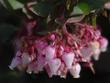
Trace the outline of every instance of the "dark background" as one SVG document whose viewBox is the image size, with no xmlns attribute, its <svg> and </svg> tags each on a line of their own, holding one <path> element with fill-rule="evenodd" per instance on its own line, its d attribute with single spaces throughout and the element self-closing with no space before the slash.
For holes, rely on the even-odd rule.
<svg viewBox="0 0 110 83">
<path fill-rule="evenodd" d="M 110 46 L 109 44 L 107 52 L 101 54 L 100 56 L 101 56 L 99 61 L 94 61 L 94 67 L 96 71 L 96 72 L 95 76 L 90 70 L 91 69 L 88 69 L 82 68 L 81 74 L 81 78 L 77 79 L 72 78 L 72 76 L 68 74 L 67 78 L 65 79 L 60 78 L 56 76 L 55 76 L 52 78 L 48 78 L 48 75 L 44 72 L 41 73 L 37 75 L 30 75 L 22 72 L 16 71 L 11 71 L 8 67 L 8 66 L 10 63 L 14 54 L 13 51 L 12 45 L 11 43 L 7 41 L 4 43 L 2 43 L 2 38 L 0 38 L 0 83 L 7 83 L 5 82 L 10 83 L 41 83 L 39 82 L 44 83 L 62 83 L 60 82 L 64 83 L 68 82 L 68 83 L 72 82 L 73 83 L 80 83 L 84 82 L 93 83 L 110 83 Z M 9 24 L 16 27 L 19 22 L 19 18 L 13 14 L 6 10 L 0 5 L 0 26 L 4 24 Z M 97 23 L 102 26 L 102 32 L 103 36 L 107 37 L 110 42 L 110 24 L 108 20 L 108 16 L 107 18 L 101 15 L 99 15 L 97 19 Z M 7 25 L 6 27 L 8 27 Z"/>
</svg>

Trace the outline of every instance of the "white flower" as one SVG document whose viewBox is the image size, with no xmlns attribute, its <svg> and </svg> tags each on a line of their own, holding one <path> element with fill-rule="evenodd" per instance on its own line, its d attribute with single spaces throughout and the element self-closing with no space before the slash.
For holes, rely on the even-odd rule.
<svg viewBox="0 0 110 83">
<path fill-rule="evenodd" d="M 64 56 L 63 54 L 62 58 L 68 69 L 72 67 L 72 65 L 74 58 L 75 54 L 72 52 L 68 53 L 64 53 Z"/>
<path fill-rule="evenodd" d="M 21 64 L 21 60 L 20 57 L 17 57 L 13 58 L 13 59 L 10 65 L 9 66 L 9 67 L 12 71 L 17 65 Z"/>
<path fill-rule="evenodd" d="M 48 60 L 53 59 L 56 55 L 56 53 L 54 52 L 56 52 L 54 47 L 48 46 L 45 48 L 45 52 L 44 52 L 46 60 Z"/>
<path fill-rule="evenodd" d="M 70 70 L 71 75 L 75 78 L 79 78 L 80 76 L 81 67 L 80 64 L 76 63 L 75 66 L 74 64 Z"/>
<path fill-rule="evenodd" d="M 101 53 L 100 49 L 96 49 L 94 52 L 93 56 L 94 60 L 99 60 L 100 54 Z"/>
<path fill-rule="evenodd" d="M 99 40 L 100 44 L 100 49 L 103 53 L 104 52 L 107 50 L 108 43 L 108 40 L 106 38 L 102 38 Z"/>
<path fill-rule="evenodd" d="M 23 65 L 27 65 L 31 60 L 31 59 L 30 55 L 26 52 L 25 52 L 23 53 L 22 54 L 22 63 Z"/>
<path fill-rule="evenodd" d="M 89 60 L 91 60 L 92 50 L 93 49 L 89 46 L 90 47 L 84 47 L 81 49 L 80 50 L 81 54 L 86 61 Z"/>
<path fill-rule="evenodd" d="M 101 52 L 100 49 L 100 45 L 98 41 L 93 41 L 95 42 L 91 42 L 91 45 L 93 53 L 93 57 L 95 60 L 99 60 L 99 56 Z"/>
<path fill-rule="evenodd" d="M 100 45 L 98 41 L 92 41 L 94 42 L 90 42 L 90 46 L 91 46 L 93 51 L 95 51 L 95 50 L 100 48 Z"/>
<path fill-rule="evenodd" d="M 53 75 L 57 75 L 57 72 L 60 66 L 61 66 L 61 62 L 60 59 L 55 59 L 48 61 L 48 63 L 50 70 L 50 74 Z"/>
<path fill-rule="evenodd" d="M 91 45 L 91 47 L 94 55 L 95 53 L 95 55 L 99 54 L 100 45 L 98 41 L 95 41 L 90 43 Z"/>
</svg>

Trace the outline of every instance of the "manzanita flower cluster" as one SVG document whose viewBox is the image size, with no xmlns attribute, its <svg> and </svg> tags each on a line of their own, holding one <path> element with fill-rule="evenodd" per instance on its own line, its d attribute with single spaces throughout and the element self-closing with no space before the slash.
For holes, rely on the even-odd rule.
<svg viewBox="0 0 110 83">
<path fill-rule="evenodd" d="M 9 67 L 12 70 L 16 68 L 20 70 L 24 70 L 28 73 L 30 74 L 33 73 L 38 73 L 42 71 L 46 71 L 49 77 L 56 76 L 56 75 L 61 77 L 62 78 L 66 78 L 68 72 L 69 73 L 74 77 L 72 78 L 79 78 L 80 76 L 81 67 L 81 63 L 87 64 L 86 66 L 91 68 L 94 73 L 94 71 L 92 67 L 92 59 L 98 60 L 101 52 L 105 52 L 107 49 L 108 42 L 106 38 L 101 35 L 101 31 L 98 29 L 90 25 L 82 23 L 75 23 L 74 22 L 75 28 L 74 32 L 69 32 L 66 26 L 66 22 L 62 27 L 62 29 L 47 33 L 46 35 L 42 36 L 33 36 L 32 33 L 32 26 L 29 25 L 35 25 L 35 22 L 31 23 L 28 23 L 27 28 L 27 30 L 28 34 L 24 36 L 23 34 L 19 39 L 18 37 L 15 41 L 16 54 L 11 63 Z"/>
</svg>

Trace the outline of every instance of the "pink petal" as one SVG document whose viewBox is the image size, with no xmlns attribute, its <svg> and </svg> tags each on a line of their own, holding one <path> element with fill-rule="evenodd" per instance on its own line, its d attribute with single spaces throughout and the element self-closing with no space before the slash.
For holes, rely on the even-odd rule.
<svg viewBox="0 0 110 83">
<path fill-rule="evenodd" d="M 75 54 L 72 52 L 68 53 L 65 53 L 62 57 L 62 58 L 66 65 L 68 69 L 72 67 L 72 65 L 74 58 Z"/>
<path fill-rule="evenodd" d="M 52 59 L 56 56 L 56 52 L 54 47 L 49 46 L 45 48 L 45 56 L 46 60 L 48 60 Z"/>
<path fill-rule="evenodd" d="M 61 64 L 61 63 L 60 59 L 52 59 L 54 60 L 50 60 L 48 63 L 50 70 L 52 75 L 56 75 L 59 68 Z"/>
</svg>

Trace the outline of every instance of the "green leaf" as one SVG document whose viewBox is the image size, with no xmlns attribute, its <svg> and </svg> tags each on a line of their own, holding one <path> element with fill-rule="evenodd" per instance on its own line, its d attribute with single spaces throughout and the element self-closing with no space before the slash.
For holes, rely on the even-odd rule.
<svg viewBox="0 0 110 83">
<path fill-rule="evenodd" d="M 71 14 L 72 15 L 76 15 L 85 14 L 85 15 L 89 13 L 90 11 L 90 6 L 89 8 L 88 4 L 84 3 L 78 3 L 74 8 Z"/>
<path fill-rule="evenodd" d="M 97 9 L 103 7 L 104 3 L 108 1 L 106 0 L 79 0 L 79 2 L 87 3 L 89 6 L 91 10 Z"/>
<path fill-rule="evenodd" d="M 72 15 L 84 14 L 83 13 L 83 11 L 77 6 L 75 6 L 71 14 Z"/>
<path fill-rule="evenodd" d="M 88 4 L 84 3 L 78 3 L 78 5 L 77 6 L 82 10 L 84 14 L 88 14 L 90 12 L 90 8 Z"/>
<path fill-rule="evenodd" d="M 31 9 L 33 13 L 34 13 L 39 16 L 45 17 L 49 15 L 49 14 L 52 10 L 53 8 L 52 4 L 46 3 L 47 2 L 43 3 L 45 2 L 41 2 L 37 3 L 35 6 L 34 4 L 32 9 Z"/>
<path fill-rule="evenodd" d="M 24 6 L 24 4 L 16 0 L 8 0 L 9 3 L 14 10 L 23 8 Z"/>
</svg>

